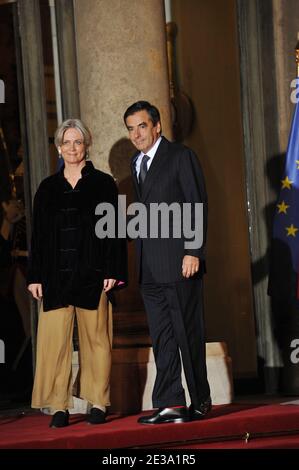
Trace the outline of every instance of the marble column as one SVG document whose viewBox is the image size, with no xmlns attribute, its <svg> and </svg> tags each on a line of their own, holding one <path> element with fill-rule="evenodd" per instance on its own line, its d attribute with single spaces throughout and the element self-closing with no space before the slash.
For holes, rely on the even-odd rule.
<svg viewBox="0 0 299 470">
<path fill-rule="evenodd" d="M 131 0 L 127 2 L 116 0 L 109 1 L 109 9 L 107 0 L 75 0 L 75 18 L 81 116 L 92 129 L 94 140 L 92 158 L 96 166 L 107 172 L 116 172 L 115 176 L 122 179 L 126 176 L 123 159 L 113 162 L 113 169 L 109 159 L 115 145 L 123 138 L 128 136 L 121 117 L 129 104 L 141 99 L 150 101 L 158 106 L 162 114 L 163 132 L 170 137 L 170 113 L 169 90 L 167 70 L 164 6 L 162 0 Z"/>
<path fill-rule="evenodd" d="M 123 113 L 129 105 L 138 100 L 148 100 L 160 109 L 162 120 L 163 134 L 171 139 L 171 118 L 166 46 L 164 0 L 132 0 L 125 2 L 118 0 L 74 0 L 74 8 L 81 117 L 91 129 L 94 141 L 91 151 L 91 159 L 96 167 L 113 175 L 117 182 L 121 193 L 126 194 L 128 204 L 132 199 L 132 186 L 129 167 L 130 158 L 134 149 L 127 137 L 127 132 L 123 122 Z M 147 328 L 135 272 L 134 249 L 132 243 L 129 243 L 129 270 L 130 282 L 129 287 L 118 294 L 118 306 L 114 315 L 116 345 L 148 343 Z"/>
</svg>

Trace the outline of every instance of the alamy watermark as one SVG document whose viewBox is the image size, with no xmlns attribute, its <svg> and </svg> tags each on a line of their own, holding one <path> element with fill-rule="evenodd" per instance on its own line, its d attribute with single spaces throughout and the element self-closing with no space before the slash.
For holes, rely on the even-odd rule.
<svg viewBox="0 0 299 470">
<path fill-rule="evenodd" d="M 290 361 L 294 364 L 295 364 L 299 363 L 299 339 L 296 339 L 296 338 L 292 340 L 290 344 L 290 348 L 293 348 L 293 350 L 290 355 Z"/>
<path fill-rule="evenodd" d="M 180 203 L 174 202 L 168 205 L 166 202 L 145 204 L 138 202 L 130 204 L 126 210 L 126 195 L 118 195 L 117 219 L 113 204 L 105 202 L 98 204 L 95 210 L 95 214 L 102 216 L 95 226 L 95 232 L 98 238 L 128 238 L 132 239 L 141 238 L 160 239 L 181 238 L 185 240 L 184 245 L 185 249 L 200 249 L 203 243 L 203 203 Z M 124 215 L 125 213 L 128 217 L 128 223 Z"/>
<path fill-rule="evenodd" d="M 293 104 L 297 104 L 299 100 L 299 78 L 297 78 L 292 80 L 290 86 L 293 90 L 291 92 L 290 99 Z"/>
<path fill-rule="evenodd" d="M 4 364 L 5 362 L 5 344 L 3 340 L 1 338 L 0 341 L 0 364 Z"/>
<path fill-rule="evenodd" d="M 0 79 L 0 104 L 6 103 L 5 102 L 5 86 L 4 81 Z"/>
</svg>

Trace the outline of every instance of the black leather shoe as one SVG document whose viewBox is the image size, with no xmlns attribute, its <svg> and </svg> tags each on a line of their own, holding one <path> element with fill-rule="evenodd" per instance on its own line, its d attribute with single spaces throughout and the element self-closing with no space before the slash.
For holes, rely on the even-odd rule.
<svg viewBox="0 0 299 470">
<path fill-rule="evenodd" d="M 161 408 L 156 411 L 151 415 L 147 416 L 143 416 L 138 419 L 138 423 L 145 424 L 152 424 L 175 423 L 179 423 L 188 422 L 189 418 L 188 411 L 186 407 L 181 407 L 177 408 Z"/>
<path fill-rule="evenodd" d="M 65 427 L 69 425 L 69 413 L 67 409 L 65 412 L 61 411 L 57 411 L 52 417 L 49 427 L 54 428 L 56 428 Z"/>
<path fill-rule="evenodd" d="M 98 408 L 93 408 L 95 407 L 91 408 L 90 413 L 87 417 L 87 422 L 90 424 L 102 424 L 106 423 L 106 412 L 105 412 Z"/>
<path fill-rule="evenodd" d="M 191 421 L 203 419 L 210 411 L 212 407 L 211 397 L 209 397 L 197 407 L 196 408 L 191 404 L 189 408 L 189 413 L 190 419 Z"/>
</svg>

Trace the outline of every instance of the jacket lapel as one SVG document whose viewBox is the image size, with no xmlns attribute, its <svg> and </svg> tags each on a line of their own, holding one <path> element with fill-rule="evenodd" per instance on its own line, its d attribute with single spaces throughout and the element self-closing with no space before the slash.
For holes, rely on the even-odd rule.
<svg viewBox="0 0 299 470">
<path fill-rule="evenodd" d="M 141 153 L 139 152 L 138 152 L 132 157 L 131 164 L 131 169 L 135 190 L 138 196 L 139 201 L 141 198 L 140 190 L 137 178 L 136 169 L 135 165 L 139 154 Z"/>
</svg>

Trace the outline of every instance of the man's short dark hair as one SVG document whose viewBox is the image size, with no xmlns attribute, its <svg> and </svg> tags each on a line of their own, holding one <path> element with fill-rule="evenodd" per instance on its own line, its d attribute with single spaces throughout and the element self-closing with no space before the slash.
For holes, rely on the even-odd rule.
<svg viewBox="0 0 299 470">
<path fill-rule="evenodd" d="M 154 126 L 155 127 L 160 121 L 160 114 L 158 109 L 153 105 L 146 101 L 139 101 L 129 106 L 124 114 L 124 121 L 126 125 L 126 118 L 140 111 L 146 110 L 147 111 Z"/>
</svg>

